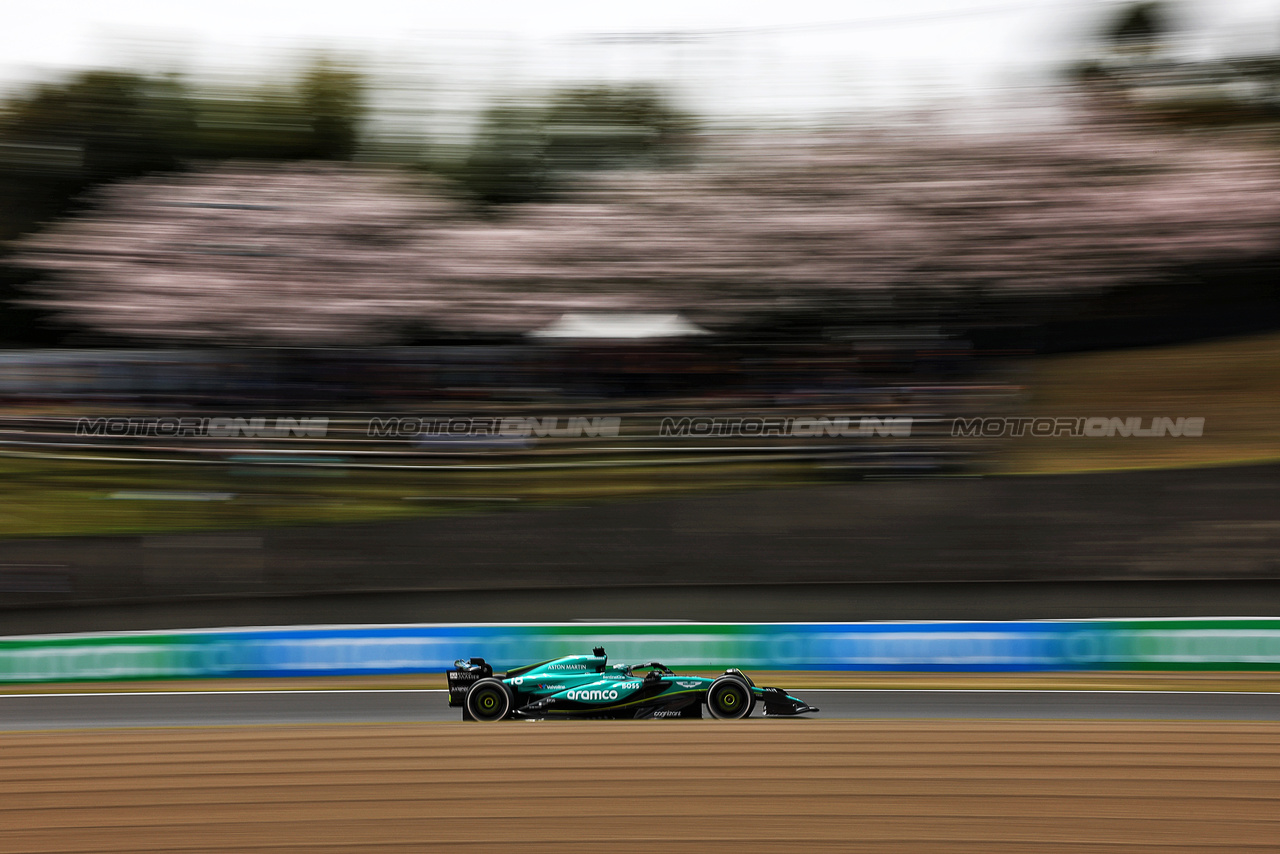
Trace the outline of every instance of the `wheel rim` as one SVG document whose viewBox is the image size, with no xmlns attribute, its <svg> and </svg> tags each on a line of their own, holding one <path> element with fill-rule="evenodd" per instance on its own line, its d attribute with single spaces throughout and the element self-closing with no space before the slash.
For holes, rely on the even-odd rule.
<svg viewBox="0 0 1280 854">
<path fill-rule="evenodd" d="M 726 717 L 734 717 L 739 716 L 746 705 L 744 693 L 737 685 L 726 685 L 717 692 L 715 699 L 715 704 L 718 710 Z"/>
<path fill-rule="evenodd" d="M 495 720 L 504 716 L 506 711 L 504 698 L 499 691 L 487 686 L 478 690 L 472 698 L 474 706 L 472 713 L 476 718 L 483 720 Z"/>
</svg>

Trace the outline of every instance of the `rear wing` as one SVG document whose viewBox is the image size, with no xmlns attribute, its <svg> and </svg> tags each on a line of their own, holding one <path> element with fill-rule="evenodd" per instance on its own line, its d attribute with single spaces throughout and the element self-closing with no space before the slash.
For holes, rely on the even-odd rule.
<svg viewBox="0 0 1280 854">
<path fill-rule="evenodd" d="M 474 683 L 481 679 L 493 676 L 493 668 L 482 658 L 472 658 L 468 660 L 457 659 L 453 670 L 447 671 L 447 676 L 450 707 L 464 707 L 467 694 Z"/>
</svg>

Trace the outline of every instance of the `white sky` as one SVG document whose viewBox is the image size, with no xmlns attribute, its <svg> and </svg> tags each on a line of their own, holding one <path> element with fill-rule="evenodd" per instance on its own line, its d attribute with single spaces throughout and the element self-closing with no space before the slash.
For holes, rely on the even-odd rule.
<svg viewBox="0 0 1280 854">
<path fill-rule="evenodd" d="M 30 0 L 10 3 L 0 35 L 0 82 L 46 77 L 54 70 L 95 65 L 139 66 L 200 73 L 280 62 L 292 51 L 315 47 L 346 50 L 382 63 L 431 68 L 437 86 L 495 90 L 525 81 L 604 77 L 661 78 L 701 90 L 705 100 L 720 101 L 731 94 L 744 102 L 784 104 L 793 112 L 861 105 L 891 106 L 925 90 L 942 97 L 979 98 L 997 90 L 1032 86 L 1058 65 L 1078 55 L 1086 36 L 1121 0 L 900 0 L 892 4 L 862 0 L 646 0 L 632 3 L 576 2 L 569 0 L 365 0 L 327 3 L 299 0 Z M 1204 55 L 1278 48 L 1280 9 L 1273 0 L 1177 0 L 1198 33 L 1195 49 Z M 687 43 L 602 44 L 583 35 L 691 31 L 699 37 Z"/>
<path fill-rule="evenodd" d="M 204 52 L 225 49 L 254 52 L 315 43 L 361 46 L 404 42 L 445 33 L 489 33 L 534 39 L 585 33 L 791 27 L 837 22 L 845 36 L 859 37 L 859 21 L 888 51 L 913 52 L 910 44 L 921 37 L 943 56 L 958 46 L 947 30 L 967 16 L 980 18 L 992 33 L 982 41 L 993 47 L 1008 23 L 1030 11 L 1050 26 L 1070 8 L 1086 9 L 1095 4 L 1049 0 L 905 0 L 894 4 L 829 0 L 789 0 L 785 2 L 658 0 L 626 4 L 561 0 L 494 0 L 476 3 L 429 0 L 370 0 L 325 4 L 304 0 L 42 0 L 14 5 L 6 14 L 7 24 L 0 32 L 0 61 L 6 66 L 82 65 L 114 58 L 120 39 L 170 40 Z"/>
</svg>

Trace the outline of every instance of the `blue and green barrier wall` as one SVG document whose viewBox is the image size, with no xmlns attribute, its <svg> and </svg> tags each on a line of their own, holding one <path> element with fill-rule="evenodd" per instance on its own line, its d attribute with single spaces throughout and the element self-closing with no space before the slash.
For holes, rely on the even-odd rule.
<svg viewBox="0 0 1280 854">
<path fill-rule="evenodd" d="M 637 663 L 655 660 L 690 669 L 736 667 L 766 670 L 959 671 L 1234 670 L 1280 670 L 1280 619 L 1225 618 L 1085 621 L 719 624 L 678 623 L 338 626 L 0 637 L 0 683 L 69 681 L 386 674 L 444 671 L 458 658 L 482 656 L 500 669 L 605 646 L 612 661 Z"/>
</svg>

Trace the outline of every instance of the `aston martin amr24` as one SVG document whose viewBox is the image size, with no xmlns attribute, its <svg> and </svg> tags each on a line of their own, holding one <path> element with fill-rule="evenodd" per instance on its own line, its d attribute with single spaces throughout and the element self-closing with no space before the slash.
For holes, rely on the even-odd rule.
<svg viewBox="0 0 1280 854">
<path fill-rule="evenodd" d="M 461 708 L 463 720 L 490 722 L 514 718 L 612 718 L 616 719 L 701 718 L 704 710 L 715 719 L 741 719 L 762 706 L 764 716 L 795 716 L 819 711 L 778 688 L 761 688 L 739 670 L 731 669 L 716 677 L 682 676 L 658 662 L 608 667 L 604 647 L 596 647 L 591 655 L 573 655 L 519 667 L 497 674 L 483 658 L 459 659 L 448 673 L 449 706 Z"/>
</svg>

